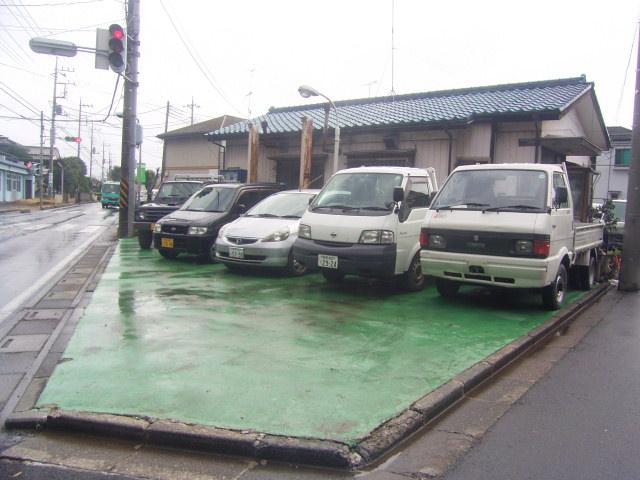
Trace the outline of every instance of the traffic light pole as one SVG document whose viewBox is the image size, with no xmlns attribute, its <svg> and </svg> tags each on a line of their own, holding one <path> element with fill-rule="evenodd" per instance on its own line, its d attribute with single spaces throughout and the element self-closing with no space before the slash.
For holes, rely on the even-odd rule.
<svg viewBox="0 0 640 480">
<path fill-rule="evenodd" d="M 120 192 L 119 228 L 118 233 L 118 238 L 126 238 L 133 235 L 133 225 L 135 205 L 134 175 L 135 171 L 137 99 L 137 88 L 139 45 L 140 11 L 140 0 L 128 0 L 127 29 L 127 64 L 124 77 L 125 81 L 122 142 Z"/>
</svg>

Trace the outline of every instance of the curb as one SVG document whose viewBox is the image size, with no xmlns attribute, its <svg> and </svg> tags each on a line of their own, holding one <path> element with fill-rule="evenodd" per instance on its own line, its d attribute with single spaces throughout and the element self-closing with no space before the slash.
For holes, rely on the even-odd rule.
<svg viewBox="0 0 640 480">
<path fill-rule="evenodd" d="M 418 430 L 436 421 L 439 416 L 459 402 L 471 391 L 483 383 L 499 374 L 501 370 L 522 357 L 558 332 L 568 327 L 572 320 L 612 288 L 609 284 L 602 284 L 580 300 L 559 312 L 539 326 L 488 356 L 439 387 L 419 399 L 397 416 L 380 425 L 355 445 L 329 440 L 281 436 L 249 431 L 239 431 L 172 421 L 120 415 L 64 411 L 56 409 L 47 411 L 35 410 L 10 415 L 4 424 L 7 429 L 39 429 L 43 428 L 96 434 L 148 443 L 158 446 L 195 450 L 210 453 L 235 455 L 281 462 L 325 467 L 343 470 L 358 470 L 380 460 Z"/>
</svg>

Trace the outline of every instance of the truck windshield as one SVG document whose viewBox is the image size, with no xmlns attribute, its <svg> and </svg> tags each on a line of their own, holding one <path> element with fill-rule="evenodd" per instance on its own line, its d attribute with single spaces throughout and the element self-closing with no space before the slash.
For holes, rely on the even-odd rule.
<svg viewBox="0 0 640 480">
<path fill-rule="evenodd" d="M 547 173 L 539 170 L 480 169 L 476 170 L 461 170 L 453 173 L 446 183 L 430 208 L 434 210 L 443 209 L 465 209 L 497 211 L 507 210 L 512 211 L 539 212 L 545 210 L 547 194 Z"/>
<path fill-rule="evenodd" d="M 102 189 L 102 193 L 119 193 L 119 184 L 103 184 Z"/>
<path fill-rule="evenodd" d="M 166 201 L 180 199 L 186 199 L 189 197 L 203 185 L 201 183 L 193 182 L 174 182 L 170 183 L 166 183 L 162 184 L 155 198 L 156 201 Z"/>
<path fill-rule="evenodd" d="M 291 218 L 301 218 L 309 203 L 309 199 L 313 197 L 314 193 L 279 193 L 268 197 L 249 210 L 246 215 L 248 217 L 268 217 Z"/>
<path fill-rule="evenodd" d="M 403 178 L 402 174 L 384 173 L 369 173 L 354 172 L 334 175 L 313 202 L 310 207 L 312 211 L 323 209 L 345 213 L 355 211 L 359 214 L 385 214 L 391 211 L 393 203 L 393 189 L 397 186 L 401 186 Z"/>
<path fill-rule="evenodd" d="M 230 187 L 222 187 L 216 186 L 214 187 L 206 187 L 195 194 L 184 204 L 181 210 L 188 210 L 214 212 L 223 212 L 229 210 L 237 189 Z"/>
</svg>

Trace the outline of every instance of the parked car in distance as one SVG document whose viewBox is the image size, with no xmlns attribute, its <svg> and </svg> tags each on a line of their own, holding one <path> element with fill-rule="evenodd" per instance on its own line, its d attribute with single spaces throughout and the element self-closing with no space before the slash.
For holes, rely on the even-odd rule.
<svg viewBox="0 0 640 480">
<path fill-rule="evenodd" d="M 302 275 L 307 271 L 307 267 L 294 260 L 292 250 L 293 244 L 297 236 L 300 219 L 318 190 L 288 190 L 271 195 L 257 204 L 239 218 L 221 227 L 216 242 L 216 259 L 232 270 L 242 267 L 273 267 L 282 268 L 292 275 Z"/>
<path fill-rule="evenodd" d="M 222 183 L 207 185 L 194 194 L 177 210 L 164 217 L 154 224 L 153 245 L 163 257 L 172 259 L 183 253 L 195 255 L 202 261 L 215 261 L 215 241 L 221 226 L 234 220 L 265 198 L 284 189 L 284 185 L 271 183 L 235 184 Z"/>
<path fill-rule="evenodd" d="M 101 202 L 102 208 L 115 208 L 119 207 L 119 201 L 120 183 L 113 181 L 106 181 L 102 183 L 101 192 Z"/>
<path fill-rule="evenodd" d="M 168 214 L 176 210 L 194 193 L 201 188 L 207 182 L 200 180 L 180 180 L 178 181 L 166 181 L 161 184 L 157 192 L 153 198 L 152 202 L 139 205 L 135 210 L 134 230 L 137 234 L 139 244 L 142 249 L 150 249 L 153 237 L 153 227 L 156 221 Z"/>
<path fill-rule="evenodd" d="M 308 267 L 319 267 L 326 280 L 330 282 L 341 282 L 346 274 L 382 278 L 398 278 L 405 289 L 412 291 L 420 290 L 425 285 L 420 260 L 420 228 L 433 194 L 437 189 L 435 170 L 404 167 L 359 167 L 336 172 L 309 206 L 300 222 L 298 238 L 294 245 L 294 259 Z"/>
<path fill-rule="evenodd" d="M 625 223 L 627 200 L 616 199 L 612 200 L 613 206 L 613 216 L 616 221 L 608 233 L 607 242 L 609 247 L 614 247 L 621 248 L 623 244 L 625 227 Z"/>
</svg>

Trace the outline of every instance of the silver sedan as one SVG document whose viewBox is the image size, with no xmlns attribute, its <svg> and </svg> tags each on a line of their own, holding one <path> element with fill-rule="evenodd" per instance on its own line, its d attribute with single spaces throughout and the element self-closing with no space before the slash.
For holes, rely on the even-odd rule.
<svg viewBox="0 0 640 480">
<path fill-rule="evenodd" d="M 320 190 L 289 190 L 274 194 L 257 204 L 244 215 L 220 229 L 216 242 L 216 259 L 231 269 L 237 269 L 243 267 L 272 267 L 284 269 L 291 275 L 303 275 L 307 268 L 293 259 L 292 247 L 297 237 L 299 221 L 310 201 Z"/>
</svg>

